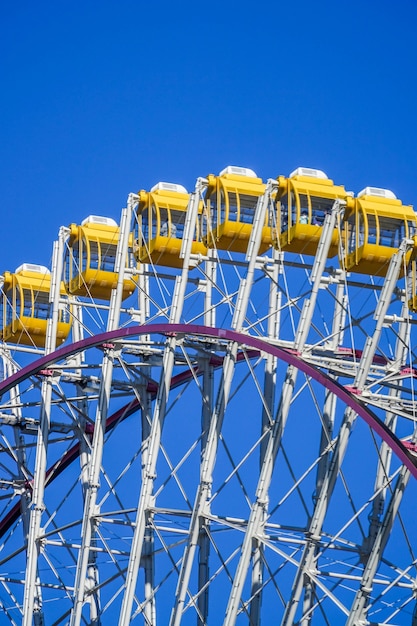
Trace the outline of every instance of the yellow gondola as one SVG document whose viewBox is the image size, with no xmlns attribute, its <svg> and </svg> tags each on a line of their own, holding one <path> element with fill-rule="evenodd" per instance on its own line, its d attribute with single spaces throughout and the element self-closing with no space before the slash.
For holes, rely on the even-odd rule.
<svg viewBox="0 0 417 626">
<path fill-rule="evenodd" d="M 180 254 L 184 232 L 185 220 L 190 196 L 187 191 L 182 185 L 164 182 L 159 182 L 148 192 L 143 190 L 139 192 L 139 201 L 137 213 L 137 229 L 135 235 L 135 256 L 139 262 L 178 268 L 184 264 Z M 199 217 L 196 223 L 195 238 L 191 245 L 192 254 L 206 255 L 207 249 L 200 237 L 199 222 Z M 198 212 L 201 216 L 202 206 Z"/>
<path fill-rule="evenodd" d="M 209 248 L 215 248 L 237 252 L 246 253 L 253 223 L 258 198 L 265 192 L 265 185 L 252 169 L 228 165 L 218 176 L 208 175 L 208 186 L 206 196 L 206 213 L 203 217 L 203 239 Z M 262 232 L 261 253 L 267 250 L 271 245 L 271 232 L 267 216 Z"/>
<path fill-rule="evenodd" d="M 3 341 L 14 344 L 21 344 L 39 348 L 45 347 L 48 318 L 51 314 L 49 303 L 49 296 L 51 280 L 50 271 L 44 266 L 26 263 L 18 267 L 14 273 L 4 272 L 1 299 L 1 326 L 0 336 Z M 70 332 L 71 322 L 68 311 L 65 307 L 59 309 L 59 316 L 57 330 L 57 345 L 63 343 Z M 62 282 L 61 289 L 61 296 L 65 297 L 65 290 Z"/>
<path fill-rule="evenodd" d="M 344 218 L 344 254 L 340 264 L 349 271 L 378 276 L 385 276 L 392 256 L 398 249 L 404 237 L 413 238 L 417 228 L 417 217 L 411 206 L 406 206 L 389 190 L 371 187 L 366 187 L 354 198 L 349 198 L 346 206 Z M 406 256 L 406 263 L 411 258 L 411 250 Z"/>
<path fill-rule="evenodd" d="M 343 186 L 336 186 L 323 171 L 311 168 L 299 167 L 286 178 L 282 176 L 278 176 L 278 191 L 276 199 L 277 208 L 276 215 L 277 225 L 273 229 L 273 244 L 277 249 L 314 256 L 319 242 L 326 213 L 330 212 L 336 199 L 341 199 L 345 200 L 348 194 Z M 338 251 L 339 238 L 338 229 L 334 230 L 328 257 L 334 257 Z"/>
<path fill-rule="evenodd" d="M 95 299 L 110 300 L 111 291 L 117 286 L 118 275 L 114 270 L 118 242 L 120 235 L 120 229 L 113 219 L 105 217 L 90 215 L 80 225 L 70 224 L 70 232 L 65 259 L 65 286 L 69 294 L 90 297 Z M 127 277 L 124 281 L 123 292 L 123 300 L 132 294 L 135 289 L 135 283 Z"/>
</svg>

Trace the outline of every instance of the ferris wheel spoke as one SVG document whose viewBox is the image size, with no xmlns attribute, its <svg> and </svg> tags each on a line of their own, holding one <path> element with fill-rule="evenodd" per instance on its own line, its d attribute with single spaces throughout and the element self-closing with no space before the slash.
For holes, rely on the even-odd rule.
<svg viewBox="0 0 417 626">
<path fill-rule="evenodd" d="M 229 599 L 224 622 L 224 626 L 231 626 L 235 624 L 240 603 L 244 584 L 247 575 L 253 539 L 260 531 L 263 525 L 266 514 L 266 506 L 273 469 L 288 415 L 290 403 L 297 376 L 297 370 L 290 365 L 287 372 L 283 387 L 279 409 L 271 428 L 262 462 L 256 495 L 256 499 L 251 509 L 251 513 L 243 544 L 238 566 L 235 575 L 232 589 Z M 325 261 L 330 244 L 330 240 L 339 206 L 336 202 L 331 214 L 327 215 L 319 246 L 320 252 L 316 257 L 312 272 L 312 287 L 310 299 L 305 301 L 296 335 L 295 344 L 296 349 L 302 350 L 306 341 L 312 318 Z"/>
<path fill-rule="evenodd" d="M 347 409 L 340 429 L 332 459 L 325 476 L 317 500 L 308 532 L 308 539 L 300 567 L 297 572 L 292 589 L 291 599 L 287 606 L 282 623 L 284 625 L 293 623 L 297 607 L 300 600 L 303 588 L 304 575 L 312 570 L 316 552 L 328 506 L 341 466 L 346 450 L 350 431 L 355 420 L 355 415 L 352 409 Z M 402 251 L 393 257 L 384 286 L 375 316 L 376 320 L 376 325 L 374 333 L 365 346 L 354 383 L 355 387 L 361 390 L 365 384 L 378 343 L 382 328 L 385 315 L 390 302 L 395 283 L 394 277 L 396 278 L 401 268 L 402 258 L 405 251 L 405 245 Z"/>
<path fill-rule="evenodd" d="M 170 337 L 167 341 L 163 357 L 163 363 L 161 375 L 149 437 L 149 443 L 146 450 L 146 465 L 144 470 L 137 512 L 136 522 L 126 580 L 125 591 L 119 621 L 120 626 L 126 625 L 130 620 L 133 598 L 147 525 L 147 518 L 153 495 L 156 465 L 161 438 L 174 363 L 174 355 L 177 342 L 175 337 Z M 195 192 L 191 195 L 189 203 L 190 212 L 187 216 L 187 232 L 183 244 L 183 264 L 181 274 L 176 278 L 174 292 L 170 314 L 170 323 L 176 323 L 180 321 L 183 309 L 185 293 L 188 279 L 190 258 L 193 235 L 201 193 L 205 181 L 199 179 L 196 184 Z"/>
<path fill-rule="evenodd" d="M 82 610 L 86 589 L 89 585 L 89 574 L 94 582 L 97 578 L 94 547 L 96 542 L 95 533 L 97 521 L 97 500 L 102 462 L 104 444 L 105 426 L 107 421 L 115 359 L 115 347 L 112 343 L 104 346 L 99 393 L 88 475 L 85 479 L 85 487 L 84 491 L 85 501 L 82 525 L 82 540 L 78 558 L 75 580 L 74 604 L 70 621 L 71 626 L 79 626 L 82 618 Z M 116 289 L 112 291 L 107 326 L 107 330 L 111 331 L 118 327 L 124 286 L 124 260 L 127 256 L 129 232 L 127 226 L 131 221 L 135 200 L 134 196 L 129 196 L 127 206 L 122 212 L 121 225 L 122 235 L 117 243 L 115 270 L 118 276 Z M 90 606 L 94 617 L 96 604 L 94 601 Z"/>
<path fill-rule="evenodd" d="M 376 474 L 375 489 L 377 496 L 374 500 L 370 517 L 369 532 L 363 547 L 366 563 L 363 574 L 360 588 L 357 592 L 355 598 L 347 624 L 352 625 L 364 617 L 369 612 L 371 599 L 370 592 L 380 559 L 398 513 L 399 506 L 409 477 L 407 473 L 400 473 L 393 489 L 389 495 L 389 499 L 384 516 L 382 516 L 386 499 L 387 484 L 386 477 L 389 471 L 392 454 L 388 446 L 382 442 L 379 454 L 379 460 Z M 407 322 L 408 312 L 403 306 L 402 316 L 403 320 L 400 324 L 400 329 L 397 337 L 394 361 L 399 369 L 404 366 L 406 357 L 406 339 L 409 329 Z M 393 431 L 395 431 L 396 415 L 387 411 L 386 422 Z M 397 389 L 389 389 L 390 397 L 400 398 L 401 386 Z"/>
<path fill-rule="evenodd" d="M 29 626 L 32 620 L 32 614 L 37 615 L 42 621 L 42 595 L 40 587 L 37 583 L 38 575 L 38 561 L 40 548 L 41 524 L 41 518 L 44 506 L 44 495 L 49 431 L 51 420 L 52 378 L 50 371 L 44 371 L 42 380 L 40 417 L 36 448 L 36 455 L 31 507 L 27 539 L 27 562 L 24 588 L 23 609 L 23 626 Z M 53 262 L 55 270 L 49 296 L 49 302 L 52 306 L 52 314 L 47 323 L 46 328 L 45 349 L 47 353 L 55 350 L 59 315 L 60 283 L 56 277 L 62 274 L 64 238 L 61 230 L 58 242 L 54 245 Z"/>
<path fill-rule="evenodd" d="M 209 423 L 207 437 L 203 451 L 200 473 L 201 480 L 197 490 L 193 512 L 189 529 L 189 542 L 185 551 L 182 563 L 176 591 L 176 596 L 170 622 L 171 626 L 179 626 L 181 619 L 189 580 L 199 537 L 201 521 L 204 515 L 210 495 L 213 471 L 216 457 L 217 449 L 227 405 L 228 404 L 238 350 L 238 345 L 235 341 L 228 349 L 223 362 L 222 378 L 218 392 L 214 410 Z M 241 329 L 245 319 L 254 278 L 257 254 L 261 244 L 262 228 L 267 210 L 274 187 L 274 183 L 270 180 L 265 191 L 258 201 L 255 214 L 254 225 L 250 238 L 247 255 L 248 265 L 246 276 L 241 280 L 232 322 L 232 328 Z"/>
</svg>

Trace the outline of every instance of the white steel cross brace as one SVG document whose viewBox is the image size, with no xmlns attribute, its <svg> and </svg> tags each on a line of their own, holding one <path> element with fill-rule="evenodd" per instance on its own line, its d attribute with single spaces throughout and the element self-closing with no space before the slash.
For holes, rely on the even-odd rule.
<svg viewBox="0 0 417 626">
<path fill-rule="evenodd" d="M 288 415 L 297 375 L 297 371 L 294 366 L 289 366 L 283 386 L 280 402 L 275 419 L 272 425 L 261 469 L 256 492 L 255 502 L 253 503 L 241 550 L 240 558 L 235 574 L 224 621 L 224 626 L 233 626 L 235 625 L 252 552 L 253 538 L 262 534 L 262 526 L 265 518 L 270 484 L 275 461 Z M 341 202 L 335 201 L 331 213 L 327 214 L 325 220 L 311 275 L 312 287 L 310 299 L 305 301 L 303 307 L 295 339 L 295 348 L 301 351 L 306 342 L 321 281 L 337 218 L 341 209 Z"/>
<path fill-rule="evenodd" d="M 304 584 L 304 577 L 313 567 L 318 542 L 320 538 L 326 513 L 347 447 L 349 437 L 356 415 L 352 409 L 346 408 L 340 430 L 328 469 L 323 479 L 321 490 L 317 497 L 313 514 L 307 534 L 309 538 L 304 549 L 300 564 L 295 577 L 289 602 L 288 601 L 282 622 L 282 626 L 292 626 L 301 596 Z M 392 257 L 374 317 L 376 321 L 375 329 L 373 335 L 368 337 L 364 349 L 353 386 L 360 390 L 364 388 L 374 355 L 377 349 L 384 322 L 385 316 L 390 303 L 397 279 L 402 267 L 403 258 L 410 244 L 409 240 L 404 240 L 401 245 L 399 251 Z"/>
</svg>

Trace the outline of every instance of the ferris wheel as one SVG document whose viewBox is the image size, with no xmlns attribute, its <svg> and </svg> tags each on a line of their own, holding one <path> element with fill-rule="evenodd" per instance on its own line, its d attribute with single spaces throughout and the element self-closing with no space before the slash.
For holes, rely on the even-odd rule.
<svg viewBox="0 0 417 626">
<path fill-rule="evenodd" d="M 5 623 L 25 625 L 241 625 L 380 624 L 416 626 L 417 563 L 416 484 L 417 470 L 415 312 L 417 305 L 415 256 L 416 214 L 387 190 L 367 187 L 355 197 L 318 170 L 300 167 L 289 176 L 263 181 L 249 168 L 230 166 L 218 174 L 198 179 L 191 194 L 183 186 L 162 181 L 149 190 L 130 195 L 119 221 L 92 214 L 81 223 L 62 228 L 53 249 L 52 269 L 29 263 L 3 275 L 0 322 L 2 344 L 0 514 L 0 605 Z"/>
</svg>

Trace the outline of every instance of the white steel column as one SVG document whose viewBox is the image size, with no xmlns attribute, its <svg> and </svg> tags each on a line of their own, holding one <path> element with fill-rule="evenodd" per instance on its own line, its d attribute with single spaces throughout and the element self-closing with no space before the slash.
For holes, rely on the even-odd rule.
<svg viewBox="0 0 417 626">
<path fill-rule="evenodd" d="M 301 596 L 304 584 L 304 579 L 314 567 L 314 560 L 317 548 L 320 541 L 322 528 L 328 507 L 347 447 L 349 436 L 357 414 L 348 407 L 345 411 L 343 420 L 328 470 L 323 479 L 321 490 L 317 497 L 314 512 L 306 536 L 308 537 L 292 588 L 291 596 L 286 608 L 282 622 L 282 626 L 293 626 L 296 612 Z M 402 266 L 403 258 L 409 244 L 408 240 L 404 240 L 398 252 L 392 257 L 388 271 L 374 317 L 376 323 L 373 335 L 367 338 L 353 386 L 360 391 L 364 388 L 367 378 L 378 344 L 386 313 L 391 301 L 396 282 Z"/>
<path fill-rule="evenodd" d="M 168 337 L 165 347 L 160 382 L 155 403 L 155 407 L 150 431 L 142 482 L 137 511 L 135 527 L 126 578 L 125 588 L 119 620 L 119 626 L 126 626 L 130 623 L 133 601 L 142 552 L 147 522 L 147 514 L 153 502 L 153 488 L 156 475 L 156 468 L 165 413 L 171 381 L 176 347 L 176 337 Z M 186 218 L 181 253 L 183 260 L 183 266 L 182 273 L 176 277 L 174 292 L 169 323 L 178 323 L 181 318 L 188 277 L 192 244 L 195 226 L 198 214 L 198 208 L 202 192 L 208 182 L 204 179 L 198 178 L 195 189 L 191 195 Z"/>
<path fill-rule="evenodd" d="M 208 617 L 209 575 L 209 565 L 210 543 L 209 537 L 207 531 L 210 525 L 209 520 L 201 520 L 198 541 L 198 598 L 197 603 L 198 609 L 197 626 L 206 626 Z M 214 367 L 210 364 L 209 357 L 204 359 L 203 384 L 203 401 L 201 423 L 202 432 L 201 445 L 201 457 L 204 456 L 210 424 L 210 419 L 213 409 L 214 381 Z"/>
<path fill-rule="evenodd" d="M 337 399 L 335 395 L 326 390 L 322 414 L 322 425 L 318 456 L 319 461 L 317 465 L 315 493 L 313 495 L 313 501 L 315 502 L 321 490 L 329 465 L 331 457 L 330 449 L 329 445 L 333 436 L 333 431 L 337 405 Z M 339 280 L 337 287 L 331 337 L 329 343 L 334 352 L 342 342 L 346 305 L 346 297 L 344 294 L 345 287 L 344 282 L 344 271 L 343 274 L 343 279 Z M 315 584 L 308 577 L 305 581 L 303 604 L 303 616 L 300 621 L 300 626 L 309 626 L 312 614 L 310 611 L 315 601 Z M 336 378 L 332 374 L 331 377 Z"/>
<path fill-rule="evenodd" d="M 32 626 L 32 621 L 39 625 L 43 622 L 41 602 L 37 580 L 39 549 L 39 539 L 41 535 L 41 519 L 44 508 L 44 492 L 47 456 L 52 390 L 53 379 L 50 373 L 45 371 L 42 383 L 41 396 L 40 421 L 37 436 L 35 468 L 34 474 L 27 549 L 27 560 L 23 604 L 23 617 L 22 626 Z M 45 347 L 45 354 L 52 352 L 56 345 L 57 327 L 60 308 L 60 289 L 63 266 L 63 254 L 66 229 L 60 228 L 58 241 L 54 243 L 49 305 L 52 313 L 48 320 Z"/>
<path fill-rule="evenodd" d="M 267 433 L 272 425 L 276 393 L 276 376 L 278 359 L 272 355 L 268 354 L 265 361 L 264 396 L 264 402 L 262 412 L 260 455 L 260 470 L 263 466 L 267 444 Z M 278 338 L 281 312 L 281 305 L 282 295 L 278 287 L 279 274 L 281 270 L 283 253 L 273 248 L 273 257 L 271 266 L 265 268 L 265 273 L 270 282 L 268 320 L 268 326 L 267 335 L 268 339 L 274 340 Z M 261 622 L 262 589 L 264 577 L 263 546 L 259 540 L 253 539 L 252 564 L 251 600 L 250 605 L 250 626 L 259 626 Z"/>
<path fill-rule="evenodd" d="M 217 450 L 218 441 L 228 400 L 233 377 L 238 348 L 238 343 L 234 342 L 228 346 L 224 359 L 222 377 L 215 407 L 211 418 L 208 435 L 200 470 L 200 481 L 195 500 L 189 530 L 188 542 L 185 549 L 178 580 L 174 605 L 170 621 L 170 626 L 180 626 L 192 567 L 198 542 L 198 537 L 201 524 L 207 513 L 207 502 L 211 494 L 212 474 L 214 467 Z M 272 194 L 276 189 L 276 181 L 268 180 L 264 195 L 259 198 L 256 209 L 247 253 L 248 267 L 246 277 L 241 281 L 232 323 L 234 329 L 241 331 L 244 324 L 255 271 L 257 257 L 261 242 L 262 230 Z"/>
<path fill-rule="evenodd" d="M 114 346 L 106 346 L 104 351 L 98 401 L 89 470 L 88 482 L 85 488 L 85 500 L 81 534 L 82 541 L 78 559 L 75 580 L 74 604 L 70 619 L 71 626 L 80 626 L 82 615 L 82 610 L 89 584 L 87 577 L 88 568 L 92 565 L 91 556 L 91 548 L 94 547 L 97 510 L 97 496 L 100 485 L 100 475 L 104 441 L 105 428 L 111 391 L 114 357 Z M 121 217 L 120 232 L 115 261 L 115 271 L 118 275 L 117 287 L 112 291 L 109 310 L 107 326 L 108 331 L 116 329 L 119 323 L 121 302 L 122 303 L 124 274 L 128 252 L 130 229 L 134 207 L 137 202 L 137 196 L 131 193 L 128 198 L 127 208 L 123 209 Z"/>
<path fill-rule="evenodd" d="M 289 410 L 298 371 L 293 366 L 289 366 L 283 386 L 282 394 L 276 416 L 272 425 L 266 448 L 255 497 L 242 546 L 240 558 L 235 574 L 224 621 L 224 626 L 234 626 L 237 616 L 251 555 L 253 538 L 262 534 L 263 521 L 267 513 L 269 490 L 275 459 L 278 451 Z M 321 281 L 337 217 L 340 211 L 341 203 L 337 200 L 333 206 L 331 213 L 326 215 L 323 229 L 313 267 L 311 276 L 312 286 L 310 299 L 304 302 L 294 344 L 296 350 L 302 351 L 306 342 Z"/>
<path fill-rule="evenodd" d="M 214 258 L 215 253 L 215 249 L 208 249 L 208 259 L 205 264 L 206 270 L 205 306 L 204 311 L 204 324 L 207 326 L 215 327 L 216 323 L 216 308 L 212 300 L 213 285 L 216 285 L 217 273 L 217 262 Z"/>
<path fill-rule="evenodd" d="M 368 558 L 380 525 L 384 508 L 387 488 L 386 483 L 386 478 L 389 474 L 390 463 L 392 456 L 392 449 L 383 441 L 379 451 L 379 462 L 377 468 L 374 490 L 377 495 L 374 499 L 372 505 L 372 512 L 369 518 L 370 521 L 368 535 L 362 547 L 364 560 Z M 406 365 L 406 361 L 408 354 L 410 328 L 409 319 L 409 312 L 407 304 L 404 301 L 396 346 L 395 355 L 393 366 L 398 372 Z M 397 417 L 395 413 L 387 412 L 385 423 L 394 433 L 396 429 Z M 401 392 L 400 388 L 390 388 L 388 394 L 390 398 L 401 397 Z M 398 386 L 402 387 L 402 381 L 398 381 Z"/>
<path fill-rule="evenodd" d="M 91 447 L 85 431 L 86 427 L 88 414 L 88 408 L 87 393 L 85 389 L 80 383 L 76 385 L 77 392 L 78 430 L 79 444 L 80 454 L 79 455 L 81 472 L 80 477 L 83 495 L 84 507 L 89 483 L 89 470 L 91 458 Z M 100 616 L 101 608 L 100 604 L 99 575 L 96 559 L 97 553 L 93 548 L 90 553 L 86 579 L 86 588 L 87 600 L 90 606 L 89 626 L 100 626 Z M 71 314 L 73 315 L 72 332 L 72 339 L 74 343 L 84 339 L 83 314 L 82 306 L 77 298 L 73 297 L 70 304 Z M 73 356 L 75 367 L 74 373 L 82 378 L 82 371 L 81 367 L 84 361 L 84 353 L 78 352 Z"/>
<path fill-rule="evenodd" d="M 142 555 L 142 563 L 144 571 L 144 607 L 143 611 L 145 623 L 150 626 L 156 626 L 156 609 L 154 575 L 154 534 L 150 524 L 151 519 L 150 517 L 151 513 L 147 512 L 147 516 Z M 140 393 L 142 424 L 142 444 L 143 450 L 142 455 L 143 461 L 142 465 L 143 469 L 146 467 L 147 459 L 147 443 L 149 439 L 151 428 L 152 407 L 151 396 L 147 388 L 146 382 L 140 386 Z"/>
<path fill-rule="evenodd" d="M 389 475 L 392 452 L 388 444 L 382 442 L 379 453 L 379 459 L 374 490 L 377 495 L 373 501 L 368 536 L 365 541 L 363 558 L 365 562 L 365 566 L 360 586 L 357 592 L 347 621 L 345 626 L 354 626 L 362 621 L 366 622 L 366 615 L 367 605 L 372 591 L 373 581 L 398 511 L 405 489 L 410 477 L 410 473 L 404 466 L 401 470 L 394 487 L 390 494 L 388 504 L 384 513 L 387 488 L 387 479 Z M 394 362 L 398 372 L 405 366 L 408 352 L 410 327 L 408 307 L 406 301 L 403 306 L 399 332 L 397 342 Z M 386 418 L 386 424 L 395 433 L 397 416 L 392 412 L 388 412 Z M 402 390 L 393 388 L 389 392 L 389 397 L 400 397 Z M 417 434 L 417 430 L 413 438 L 414 442 Z"/>
<path fill-rule="evenodd" d="M 209 568 L 210 540 L 208 534 L 210 520 L 201 520 L 198 541 L 198 593 L 197 606 L 198 610 L 197 621 L 197 626 L 206 626 L 208 617 L 209 599 Z M 206 357 L 203 363 L 203 398 L 201 422 L 202 435 L 201 442 L 201 458 L 203 457 L 207 442 L 211 416 L 214 404 L 214 368 Z M 205 264 L 206 268 L 206 278 L 204 308 L 204 324 L 215 328 L 216 311 L 212 301 L 213 287 L 216 283 L 217 263 L 214 257 L 215 251 L 209 248 L 208 253 L 208 259 Z M 207 347 L 210 353 L 210 343 Z"/>
</svg>

